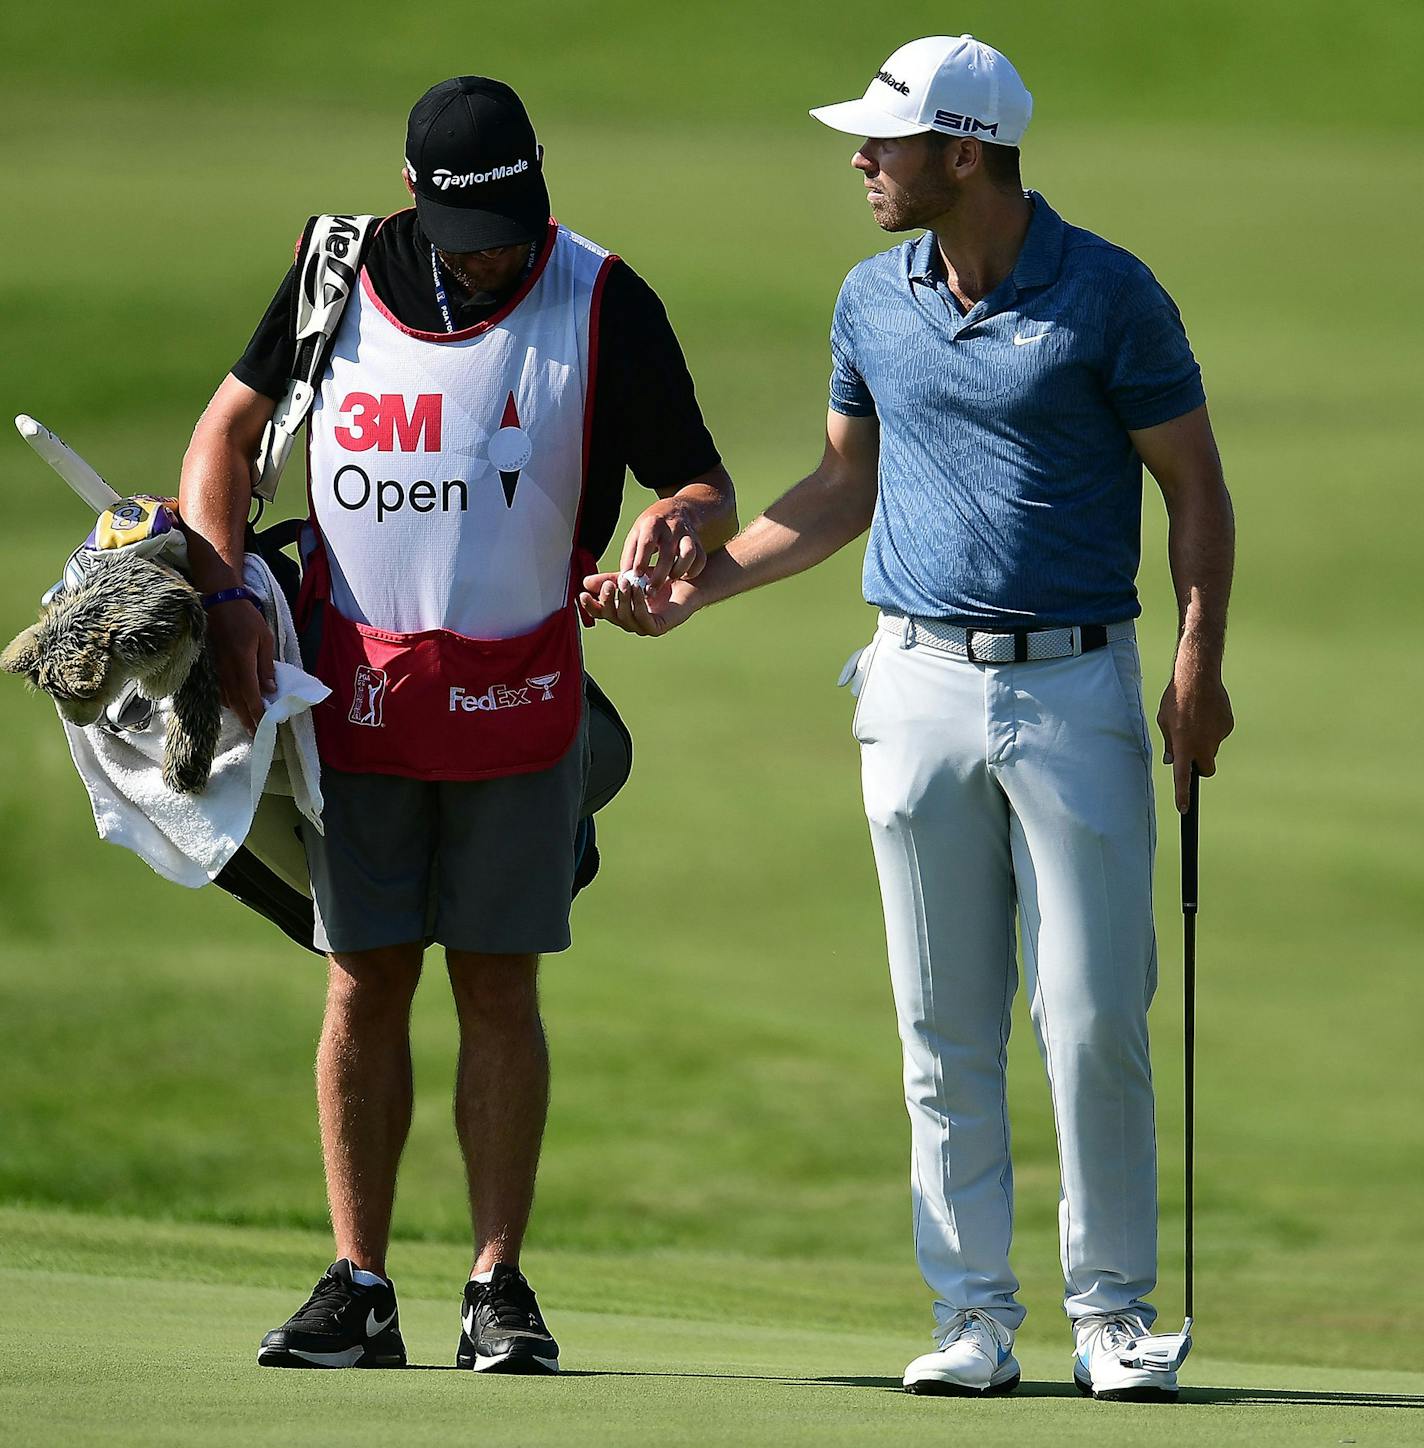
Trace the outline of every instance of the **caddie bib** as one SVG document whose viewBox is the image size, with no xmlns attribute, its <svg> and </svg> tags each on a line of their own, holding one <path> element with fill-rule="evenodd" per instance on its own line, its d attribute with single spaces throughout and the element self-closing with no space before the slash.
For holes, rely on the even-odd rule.
<svg viewBox="0 0 1424 1448">
<path fill-rule="evenodd" d="M 398 320 L 377 296 L 364 269 L 340 327 L 309 423 L 308 477 L 313 538 L 297 614 L 304 619 L 318 599 L 325 605 L 316 672 L 333 693 L 314 713 L 321 760 L 336 769 L 446 780 L 487 778 L 549 768 L 570 748 L 581 719 L 584 685 L 575 592 L 589 559 L 575 559 L 593 413 L 599 301 L 612 255 L 552 221 L 529 274 L 505 307 L 482 324 L 449 333 L 418 332 Z"/>
</svg>

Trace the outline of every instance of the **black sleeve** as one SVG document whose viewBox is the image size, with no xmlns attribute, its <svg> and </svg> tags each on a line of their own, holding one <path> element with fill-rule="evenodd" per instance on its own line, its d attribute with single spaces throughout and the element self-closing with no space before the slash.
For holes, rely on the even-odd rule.
<svg viewBox="0 0 1424 1448">
<path fill-rule="evenodd" d="M 276 401 L 281 400 L 291 379 L 295 359 L 296 265 L 295 261 L 286 274 L 240 359 L 231 368 L 232 375 L 248 386 Z M 311 218 L 304 230 L 297 249 L 299 256 L 309 237 L 316 218 Z"/>
<path fill-rule="evenodd" d="M 693 380 L 664 306 L 652 288 L 629 265 L 615 262 L 607 277 L 600 316 L 593 446 L 604 466 L 628 467 L 641 484 L 651 489 L 675 488 L 716 466 L 721 459 L 697 402 Z"/>
</svg>

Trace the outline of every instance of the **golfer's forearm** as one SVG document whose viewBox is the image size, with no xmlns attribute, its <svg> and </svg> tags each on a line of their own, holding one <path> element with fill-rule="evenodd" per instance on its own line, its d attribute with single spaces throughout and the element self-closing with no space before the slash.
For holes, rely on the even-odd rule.
<svg viewBox="0 0 1424 1448">
<path fill-rule="evenodd" d="M 874 511 L 874 491 L 817 472 L 795 486 L 710 559 L 695 585 L 699 606 L 705 606 L 807 570 L 821 562 L 866 531 Z"/>
<path fill-rule="evenodd" d="M 1220 668 L 1225 643 L 1228 608 L 1234 568 L 1234 519 L 1230 496 L 1219 477 L 1193 489 L 1169 509 L 1168 554 L 1179 614 L 1179 657 L 1188 658 L 1199 667 Z"/>
</svg>

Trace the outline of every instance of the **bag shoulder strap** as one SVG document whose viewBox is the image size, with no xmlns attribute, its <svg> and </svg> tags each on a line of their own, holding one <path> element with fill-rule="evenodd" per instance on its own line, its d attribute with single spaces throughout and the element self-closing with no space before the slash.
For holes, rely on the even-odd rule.
<svg viewBox="0 0 1424 1448">
<path fill-rule="evenodd" d="M 296 347 L 292 378 L 264 433 L 256 462 L 255 495 L 266 502 L 273 499 L 292 446 L 314 403 L 318 382 L 326 366 L 337 329 L 356 284 L 368 247 L 383 218 L 378 216 L 330 214 L 316 217 L 296 261 L 297 298 L 294 339 Z"/>
</svg>

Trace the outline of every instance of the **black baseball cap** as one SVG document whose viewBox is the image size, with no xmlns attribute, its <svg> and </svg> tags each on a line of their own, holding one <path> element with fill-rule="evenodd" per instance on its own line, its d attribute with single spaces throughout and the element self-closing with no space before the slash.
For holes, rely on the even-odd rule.
<svg viewBox="0 0 1424 1448">
<path fill-rule="evenodd" d="M 507 84 L 485 77 L 463 76 L 444 81 L 427 91 L 410 112 L 405 155 L 414 188 L 416 211 L 421 228 L 436 246 L 448 252 L 469 252 L 533 241 L 542 235 L 549 221 L 550 205 L 532 124 L 518 95 Z"/>
</svg>

